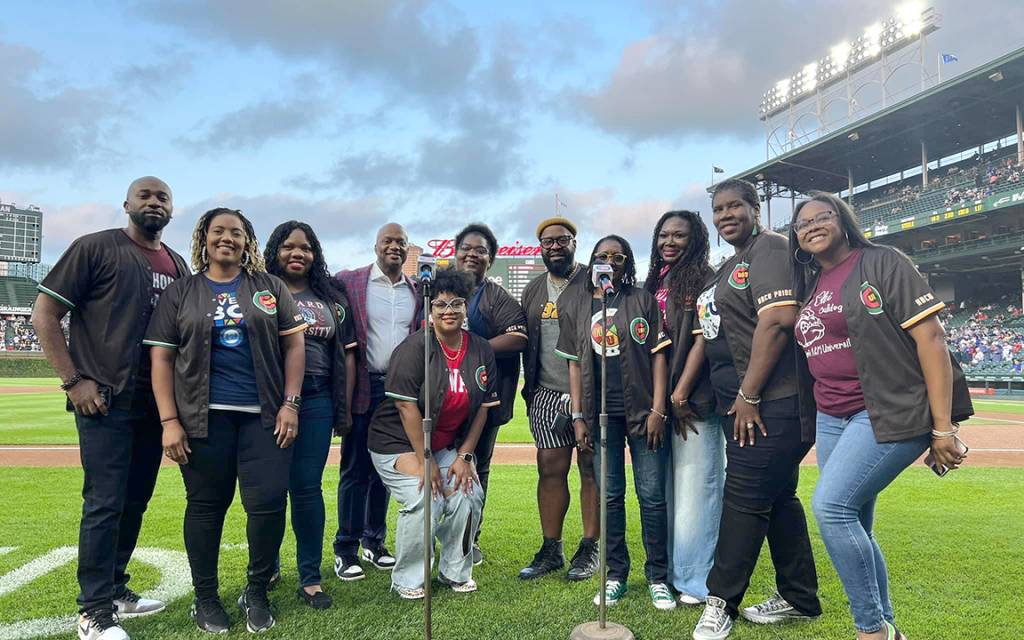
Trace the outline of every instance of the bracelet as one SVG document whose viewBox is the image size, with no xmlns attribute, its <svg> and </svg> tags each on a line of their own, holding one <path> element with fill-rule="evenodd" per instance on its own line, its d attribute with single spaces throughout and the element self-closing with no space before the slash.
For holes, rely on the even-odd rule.
<svg viewBox="0 0 1024 640">
<path fill-rule="evenodd" d="M 293 403 L 287 402 L 283 404 L 283 408 L 287 408 L 291 410 L 297 414 L 299 413 L 299 408 L 295 405 Z"/>
<path fill-rule="evenodd" d="M 584 415 L 581 411 L 576 413 L 572 413 L 571 417 L 572 421 L 580 420 L 584 420 Z"/>
<path fill-rule="evenodd" d="M 159 422 L 162 424 L 165 424 L 171 421 L 178 420 L 178 416 L 174 416 L 174 417 L 163 419 Z"/>
<path fill-rule="evenodd" d="M 668 420 L 668 416 L 660 412 L 653 408 L 652 407 L 651 412 L 658 415 L 664 419 L 664 420 Z"/>
<path fill-rule="evenodd" d="M 761 403 L 761 396 L 759 395 L 748 398 L 743 392 L 741 387 L 739 393 L 740 397 L 747 403 L 751 405 L 756 406 Z"/>
<path fill-rule="evenodd" d="M 938 431 L 933 429 L 931 433 L 934 440 L 935 439 L 944 439 L 952 437 L 959 433 L 960 429 L 959 424 L 953 424 L 953 430 L 944 432 L 942 431 Z"/>
<path fill-rule="evenodd" d="M 60 385 L 61 390 L 65 392 L 69 390 L 81 381 L 83 377 L 81 373 L 77 372 L 66 382 Z"/>
<path fill-rule="evenodd" d="M 688 404 L 688 398 L 683 398 L 681 399 L 677 402 L 674 398 L 670 396 L 670 401 L 674 407 L 675 406 L 677 405 L 681 407 L 682 406 Z"/>
</svg>

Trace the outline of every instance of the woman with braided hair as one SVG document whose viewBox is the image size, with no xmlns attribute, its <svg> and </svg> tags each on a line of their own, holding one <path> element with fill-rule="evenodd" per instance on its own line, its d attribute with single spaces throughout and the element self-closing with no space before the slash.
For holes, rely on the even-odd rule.
<svg viewBox="0 0 1024 640">
<path fill-rule="evenodd" d="M 193 236 L 192 265 L 197 273 L 177 280 L 163 292 L 143 340 L 151 349 L 153 388 L 161 420 L 165 454 L 180 465 L 187 496 L 184 535 L 196 595 L 191 614 L 201 631 L 225 633 L 231 624 L 218 596 L 218 560 L 225 515 L 233 500 L 237 480 L 247 517 L 248 585 L 238 601 L 250 632 L 264 631 L 274 626 L 267 591 L 284 534 L 290 467 L 298 424 L 305 359 L 303 331 L 307 325 L 283 281 L 266 273 L 253 227 L 240 211 L 217 207 L 200 217 Z"/>
<path fill-rule="evenodd" d="M 712 566 L 721 515 L 725 475 L 725 440 L 720 425 L 705 359 L 705 341 L 699 330 L 694 332 L 697 297 L 714 273 L 709 263 L 710 251 L 709 233 L 698 212 L 682 210 L 666 212 L 655 226 L 649 271 L 645 286 L 658 299 L 673 346 L 669 361 L 669 408 L 674 429 L 671 441 L 672 463 L 669 497 L 671 508 L 670 579 L 679 594 L 679 604 L 700 605 L 707 595 L 706 581 Z"/>
</svg>

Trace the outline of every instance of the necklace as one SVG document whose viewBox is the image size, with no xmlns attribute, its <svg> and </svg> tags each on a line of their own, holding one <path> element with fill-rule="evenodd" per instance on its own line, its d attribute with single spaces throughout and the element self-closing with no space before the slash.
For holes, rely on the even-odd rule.
<svg viewBox="0 0 1024 640">
<path fill-rule="evenodd" d="M 439 336 L 435 332 L 435 338 L 441 347 L 446 359 L 450 361 L 456 361 L 461 353 L 464 345 L 465 334 L 460 330 L 460 340 L 459 345 L 455 352 L 455 356 L 449 356 L 449 349 L 444 345 Z"/>
<path fill-rule="evenodd" d="M 565 289 L 579 270 L 580 265 L 577 263 L 573 268 L 573 269 L 564 282 L 560 285 L 556 284 L 551 277 L 551 273 L 548 271 L 548 280 L 551 285 L 560 293 Z"/>
</svg>

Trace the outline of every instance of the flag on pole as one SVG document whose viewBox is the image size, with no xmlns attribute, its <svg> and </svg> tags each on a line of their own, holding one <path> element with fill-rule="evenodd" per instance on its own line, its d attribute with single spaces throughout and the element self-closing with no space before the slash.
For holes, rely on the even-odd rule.
<svg viewBox="0 0 1024 640">
<path fill-rule="evenodd" d="M 713 166 L 713 172 L 717 174 L 725 173 L 724 169 L 721 168 L 714 165 Z"/>
<path fill-rule="evenodd" d="M 958 58 L 953 54 L 949 54 L 943 53 L 945 54 L 941 54 L 941 59 L 944 64 L 952 63 L 954 62 L 958 62 Z"/>
<path fill-rule="evenodd" d="M 563 207 L 567 208 L 567 204 L 562 201 L 559 200 L 559 204 L 562 208 Z"/>
</svg>

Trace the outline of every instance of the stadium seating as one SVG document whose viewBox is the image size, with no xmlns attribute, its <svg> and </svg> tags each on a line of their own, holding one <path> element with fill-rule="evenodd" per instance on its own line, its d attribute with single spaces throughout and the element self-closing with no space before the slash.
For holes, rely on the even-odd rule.
<svg viewBox="0 0 1024 640">
<path fill-rule="evenodd" d="M 0 279 L 0 305 L 5 305 L 15 307 L 32 307 L 37 296 L 37 283 L 31 279 L 14 277 L 4 277 Z"/>
</svg>

